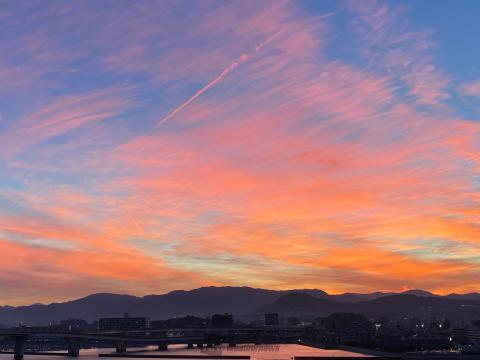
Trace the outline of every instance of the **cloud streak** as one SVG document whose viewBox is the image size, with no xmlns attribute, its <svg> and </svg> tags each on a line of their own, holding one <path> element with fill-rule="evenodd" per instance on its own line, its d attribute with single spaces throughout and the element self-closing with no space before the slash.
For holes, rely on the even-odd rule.
<svg viewBox="0 0 480 360">
<path fill-rule="evenodd" d="M 281 30 L 274 34 L 269 37 L 265 40 L 254 47 L 253 50 L 248 53 L 243 53 L 237 60 L 233 62 L 227 67 L 216 77 L 208 83 L 198 91 L 191 97 L 173 110 L 157 123 L 156 127 L 158 127 L 166 122 L 173 117 L 182 110 L 208 90 L 213 87 L 220 83 L 224 77 L 225 77 L 230 73 L 242 63 L 248 61 L 250 57 L 254 56 L 254 55 L 280 35 L 284 30 Z"/>
<path fill-rule="evenodd" d="M 0 251 L 10 254 L 0 266 L 0 289 L 14 289 L 14 296 L 1 295 L 2 304 L 60 300 L 99 291 L 145 294 L 204 285 L 249 285 L 274 288 L 317 287 L 331 292 L 389 290 L 419 287 L 442 293 L 474 291 L 480 286 L 479 229 L 480 128 L 468 106 L 476 107 L 478 87 L 475 74 L 461 74 L 441 66 L 435 54 L 443 51 L 443 44 L 434 31 L 408 19 L 410 13 L 392 3 L 335 4 L 333 8 L 286 1 L 174 2 L 153 6 L 148 2 L 119 2 L 103 4 L 48 2 L 43 8 L 12 6 L 3 19 L 8 32 L 0 47 L 3 55 L 0 66 L 0 113 Z"/>
</svg>

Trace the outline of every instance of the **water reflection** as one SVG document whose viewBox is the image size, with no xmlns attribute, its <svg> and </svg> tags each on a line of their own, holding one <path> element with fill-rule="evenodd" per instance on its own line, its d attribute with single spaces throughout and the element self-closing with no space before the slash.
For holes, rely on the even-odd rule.
<svg viewBox="0 0 480 360">
<path fill-rule="evenodd" d="M 339 350 L 330 350 L 318 349 L 301 345 L 293 344 L 284 344 L 280 345 L 240 346 L 231 348 L 226 345 L 213 348 L 195 349 L 188 349 L 183 345 L 170 345 L 168 352 L 158 352 L 157 347 L 133 348 L 129 349 L 128 353 L 135 354 L 173 354 L 178 355 L 182 354 L 195 355 L 205 355 L 209 354 L 214 355 L 249 355 L 252 360 L 289 360 L 294 356 L 331 356 L 335 357 L 356 356 L 362 356 L 362 355 L 350 352 Z M 85 349 L 80 352 L 81 360 L 98 359 L 99 354 L 115 354 L 115 349 Z M 42 355 L 25 355 L 25 360 L 60 360 L 61 358 Z M 6 354 L 0 354 L 0 360 L 12 360 L 14 355 Z M 69 360 L 66 356 L 64 360 Z"/>
</svg>

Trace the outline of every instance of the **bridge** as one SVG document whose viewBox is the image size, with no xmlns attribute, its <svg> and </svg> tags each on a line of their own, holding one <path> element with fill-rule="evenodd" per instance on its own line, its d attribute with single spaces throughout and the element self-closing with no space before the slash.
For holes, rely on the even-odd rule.
<svg viewBox="0 0 480 360">
<path fill-rule="evenodd" d="M 115 346 L 117 353 L 126 353 L 128 343 L 151 345 L 157 345 L 159 351 L 167 351 L 170 344 L 186 344 L 188 348 L 197 348 L 210 347 L 224 343 L 228 343 L 230 347 L 239 344 L 253 343 L 257 344 L 266 343 L 276 343 L 296 340 L 299 335 L 299 329 L 294 327 L 236 327 L 231 328 L 199 328 L 177 329 L 150 329 L 130 331 L 88 332 L 48 331 L 32 331 L 27 328 L 16 328 L 0 330 L 0 338 L 5 338 L 14 341 L 14 360 L 22 360 L 25 353 L 25 346 L 28 340 L 37 338 L 60 339 L 66 340 L 67 346 L 67 357 L 78 357 L 82 342 L 86 340 L 92 340 L 111 341 Z"/>
</svg>

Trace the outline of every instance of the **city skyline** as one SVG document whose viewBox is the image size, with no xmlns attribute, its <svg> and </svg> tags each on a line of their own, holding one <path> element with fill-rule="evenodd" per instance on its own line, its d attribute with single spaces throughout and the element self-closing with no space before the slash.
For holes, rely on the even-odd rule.
<svg viewBox="0 0 480 360">
<path fill-rule="evenodd" d="M 480 54 L 478 46 L 480 3 L 473 1 L 235 1 L 140 1 L 50 1 L 0 2 L 0 274 L 0 304 L 18 305 L 72 299 L 90 293 L 107 292 L 140 295 L 213 285 L 248 286 L 273 289 L 318 288 L 333 293 L 421 289 L 440 294 L 476 292 L 480 290 Z"/>
</svg>

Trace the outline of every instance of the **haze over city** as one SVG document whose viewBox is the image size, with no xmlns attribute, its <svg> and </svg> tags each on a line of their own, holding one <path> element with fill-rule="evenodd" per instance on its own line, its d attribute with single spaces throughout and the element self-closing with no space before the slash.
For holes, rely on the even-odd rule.
<svg viewBox="0 0 480 360">
<path fill-rule="evenodd" d="M 322 289 L 330 294 L 404 291 L 417 288 L 441 295 L 476 292 L 480 290 L 480 52 L 478 47 L 480 3 L 472 0 L 418 1 L 47 1 L 0 1 L 0 305 L 20 305 L 68 300 L 99 292 L 144 295 L 205 286 L 248 286 L 267 289 Z"/>
</svg>

